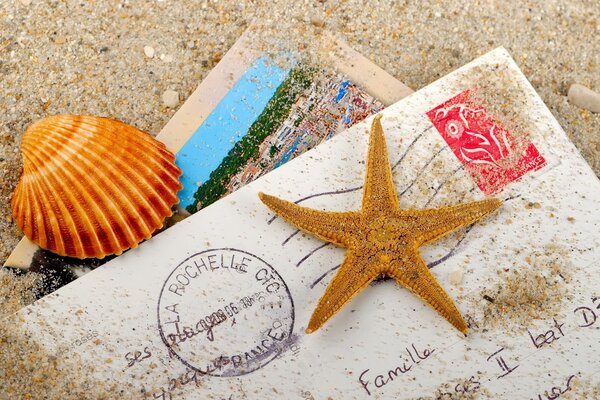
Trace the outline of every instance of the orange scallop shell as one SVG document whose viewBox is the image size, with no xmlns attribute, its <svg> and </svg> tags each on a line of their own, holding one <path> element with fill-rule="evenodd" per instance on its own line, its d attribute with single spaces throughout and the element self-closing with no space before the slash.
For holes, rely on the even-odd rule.
<svg viewBox="0 0 600 400">
<path fill-rule="evenodd" d="M 21 146 L 24 162 L 23 173 L 11 200 L 14 220 L 26 236 L 41 247 L 60 255 L 81 258 L 93 257 L 100 258 L 112 254 L 119 254 L 148 238 L 163 225 L 165 218 L 172 214 L 171 207 L 178 202 L 177 193 L 182 187 L 179 181 L 181 170 L 175 165 L 174 156 L 164 145 L 148 134 L 117 120 L 89 116 L 57 115 L 40 120 L 28 128 L 23 136 Z"/>
</svg>

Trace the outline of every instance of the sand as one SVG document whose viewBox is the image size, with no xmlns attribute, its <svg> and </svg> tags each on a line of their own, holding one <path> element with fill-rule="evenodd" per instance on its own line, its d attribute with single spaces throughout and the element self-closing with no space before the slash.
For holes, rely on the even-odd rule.
<svg viewBox="0 0 600 400">
<path fill-rule="evenodd" d="M 4 261 L 19 239 L 19 232 L 11 221 L 8 202 L 20 172 L 19 140 L 25 128 L 34 121 L 47 115 L 65 113 L 111 116 L 156 134 L 175 112 L 177 107 L 165 107 L 162 97 L 169 90 L 177 91 L 183 102 L 253 19 L 267 37 L 292 30 L 293 46 L 303 45 L 310 52 L 311 38 L 324 28 L 345 39 L 355 48 L 415 90 L 422 87 L 499 45 L 507 48 L 596 173 L 600 175 L 600 116 L 570 104 L 566 96 L 570 84 L 577 82 L 600 92 L 600 11 L 595 1 L 498 2 L 494 1 L 454 2 L 426 7 L 417 2 L 389 6 L 387 1 L 369 1 L 367 7 L 359 0 L 296 2 L 292 8 L 287 1 L 196 1 L 44 2 L 0 0 L 0 164 L 0 262 Z M 153 58 L 146 55 L 144 47 L 152 47 Z M 290 28 L 290 24 L 300 24 L 301 29 Z M 272 40 L 272 48 L 280 42 Z"/>
<path fill-rule="evenodd" d="M 267 38 L 267 48 L 293 48 L 311 52 L 313 37 L 328 29 L 413 89 L 425 86 L 467 62 L 498 46 L 507 48 L 544 101 L 596 173 L 600 175 L 600 116 L 570 104 L 566 94 L 571 83 L 579 83 L 600 92 L 600 9 L 595 1 L 500 2 L 488 0 L 469 2 L 456 0 L 427 6 L 417 2 L 400 2 L 391 7 L 388 1 L 331 0 L 294 2 L 258 0 L 172 1 L 66 2 L 60 1 L 0 0 L 0 163 L 0 264 L 4 261 L 21 236 L 10 217 L 9 199 L 20 173 L 19 141 L 24 129 L 34 121 L 48 115 L 65 113 L 111 116 L 156 134 L 252 21 L 258 28 L 257 34 Z M 77 398 L 77 391 L 95 387 L 97 383 L 78 378 L 76 365 L 59 365 L 40 348 L 33 346 L 31 356 L 45 361 L 44 380 L 53 379 L 53 388 L 77 387 L 66 398 Z M 0 318 L 32 300 L 33 281 L 24 282 L 10 275 L 2 275 L 4 300 L 0 308 Z M 12 377 L 11 384 L 31 388 L 30 398 L 44 398 L 44 381 L 35 386 L 38 373 Z M 19 332 L 5 333 L 6 324 L 0 324 L 0 341 Z M 111 397 L 110 388 L 106 388 L 94 398 Z M 3 361 L 0 370 L 11 367 L 9 358 Z M 125 393 L 111 393 L 125 399 Z M 288 40 L 278 39 L 283 32 Z"/>
</svg>

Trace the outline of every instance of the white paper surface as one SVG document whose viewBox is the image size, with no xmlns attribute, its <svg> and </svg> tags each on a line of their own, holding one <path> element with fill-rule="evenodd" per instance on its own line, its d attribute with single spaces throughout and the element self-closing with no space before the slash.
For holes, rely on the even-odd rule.
<svg viewBox="0 0 600 400">
<path fill-rule="evenodd" d="M 63 357 L 74 351 L 96 367 L 97 376 L 138 384 L 141 398 L 235 399 L 246 398 L 324 399 L 415 398 L 432 394 L 441 383 L 471 378 L 478 390 L 486 390 L 495 398 L 533 398 L 553 387 L 565 386 L 576 373 L 583 381 L 598 382 L 600 367 L 599 321 L 587 327 L 581 307 L 587 307 L 590 322 L 600 281 L 596 262 L 599 258 L 600 183 L 503 48 L 499 49 L 460 69 L 461 75 L 474 67 L 488 69 L 492 78 L 497 65 L 508 65 L 516 83 L 527 95 L 526 107 L 536 128 L 530 138 L 550 165 L 506 187 L 498 196 L 506 201 L 500 211 L 471 227 L 420 249 L 426 262 L 436 262 L 453 250 L 452 255 L 431 270 L 453 299 L 457 299 L 458 289 L 449 283 L 449 275 L 458 269 L 465 271 L 460 287 L 464 296 L 455 302 L 464 314 L 475 314 L 483 304 L 466 300 L 467 294 L 477 294 L 501 268 L 518 266 L 529 253 L 557 243 L 569 250 L 570 262 L 579 267 L 557 320 L 564 335 L 550 345 L 537 347 L 530 336 L 548 331 L 554 324 L 552 317 L 532 322 L 529 331 L 473 330 L 466 338 L 415 296 L 393 281 L 375 282 L 311 336 L 303 333 L 313 310 L 345 252 L 302 233 L 280 219 L 276 219 L 258 199 L 259 190 L 282 197 L 310 207 L 331 210 L 359 209 L 370 120 L 361 123 L 162 233 L 129 252 L 20 312 L 29 329 Z M 382 120 L 402 208 L 435 207 L 484 197 L 425 114 L 471 85 L 468 72 L 458 85 L 455 72 L 384 110 Z M 180 344 L 170 357 L 165 342 Z M 183 393 L 168 388 L 178 378 Z M 193 334 L 174 336 L 187 325 Z M 540 208 L 525 207 L 530 203 L 540 203 Z"/>
</svg>

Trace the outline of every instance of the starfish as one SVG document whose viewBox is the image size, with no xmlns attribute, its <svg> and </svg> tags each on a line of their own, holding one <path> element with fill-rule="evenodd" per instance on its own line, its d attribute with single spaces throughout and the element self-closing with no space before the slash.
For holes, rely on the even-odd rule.
<svg viewBox="0 0 600 400">
<path fill-rule="evenodd" d="M 373 280 L 380 277 L 391 277 L 423 300 L 466 336 L 468 327 L 457 307 L 432 274 L 420 256 L 419 247 L 442 237 L 459 228 L 472 223 L 495 210 L 501 205 L 501 201 L 496 198 L 434 209 L 401 209 L 393 181 L 384 134 L 380 121 L 381 114 L 374 118 L 370 134 L 366 174 L 363 192 L 362 207 L 360 211 L 338 212 L 322 211 L 308 208 L 259 192 L 260 199 L 274 212 L 301 230 L 329 242 L 347 249 L 344 260 L 319 302 L 306 329 L 307 334 L 318 329 Z"/>
</svg>

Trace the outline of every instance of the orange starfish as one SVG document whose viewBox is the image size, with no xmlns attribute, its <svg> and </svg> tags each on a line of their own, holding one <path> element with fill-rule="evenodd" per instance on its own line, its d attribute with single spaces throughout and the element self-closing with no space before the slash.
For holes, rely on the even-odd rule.
<svg viewBox="0 0 600 400">
<path fill-rule="evenodd" d="M 432 274 L 420 256 L 419 247 L 435 240 L 459 228 L 472 223 L 501 206 L 501 200 L 491 199 L 435 209 L 418 210 L 414 209 L 401 210 L 394 185 L 379 114 L 374 120 L 371 131 L 362 205 L 361 211 L 339 212 L 328 212 L 308 208 L 259 192 L 260 199 L 277 214 L 300 229 L 321 239 L 346 248 L 345 258 L 336 275 L 328 286 L 310 320 L 306 332 L 311 333 L 320 327 L 372 281 L 378 277 L 390 276 L 421 298 L 459 330 L 466 335 L 468 328 L 457 307 Z"/>
</svg>

